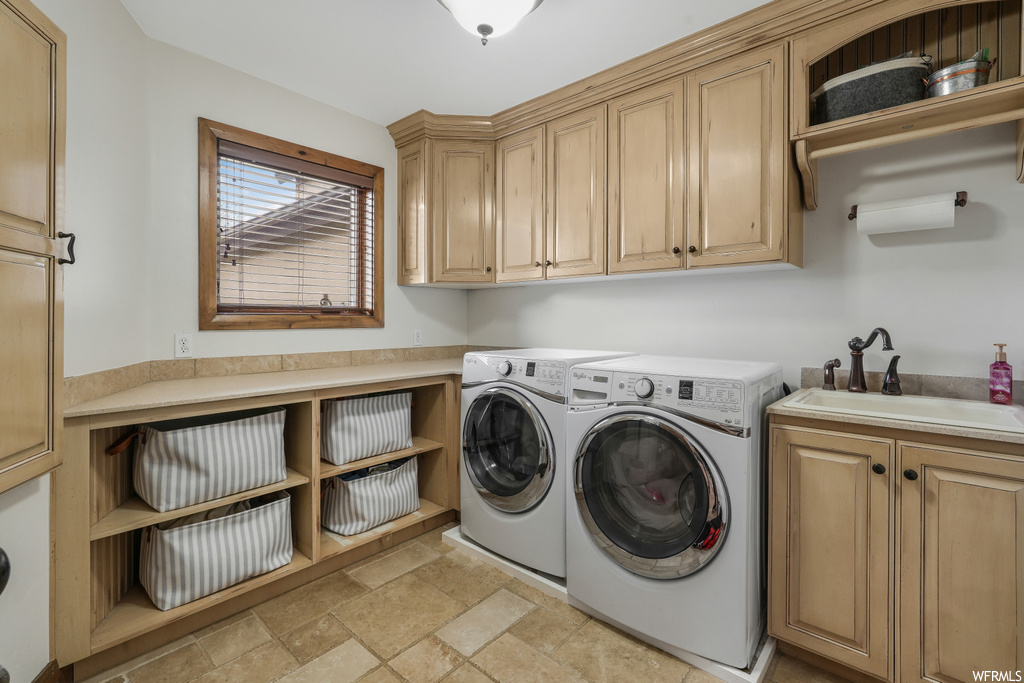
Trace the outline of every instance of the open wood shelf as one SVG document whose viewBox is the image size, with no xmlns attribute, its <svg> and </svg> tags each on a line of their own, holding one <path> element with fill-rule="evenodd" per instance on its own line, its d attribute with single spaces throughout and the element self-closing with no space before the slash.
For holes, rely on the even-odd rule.
<svg viewBox="0 0 1024 683">
<path fill-rule="evenodd" d="M 90 537 L 92 541 L 175 519 L 274 492 L 309 483 L 309 478 L 289 468 L 286 478 L 280 482 L 183 508 L 162 512 L 158 512 L 137 496 L 131 497 L 91 527 Z"/>
<path fill-rule="evenodd" d="M 320 535 L 320 542 L 321 546 L 320 559 L 322 560 L 376 540 L 387 535 L 434 517 L 444 514 L 449 510 L 420 497 L 420 509 L 412 513 L 386 523 L 362 533 L 350 536 L 342 536 L 322 528 Z"/>
<path fill-rule="evenodd" d="M 324 460 L 320 461 L 320 478 L 324 479 L 357 470 L 439 449 L 444 447 L 442 443 L 421 437 L 413 437 L 413 443 L 412 447 L 359 460 L 341 465 L 334 465 Z"/>
<path fill-rule="evenodd" d="M 91 638 L 91 651 L 95 653 L 131 639 L 144 632 L 163 626 L 217 604 L 239 596 L 251 590 L 270 583 L 284 576 L 301 570 L 312 565 L 312 560 L 294 549 L 292 561 L 286 566 L 252 578 L 215 593 L 170 610 L 162 611 L 154 605 L 141 585 L 135 584 L 93 632 Z"/>
</svg>

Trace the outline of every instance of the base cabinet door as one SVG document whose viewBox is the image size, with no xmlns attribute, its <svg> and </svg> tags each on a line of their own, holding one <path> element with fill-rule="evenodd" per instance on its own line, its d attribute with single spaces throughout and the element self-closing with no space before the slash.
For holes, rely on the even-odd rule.
<svg viewBox="0 0 1024 683">
<path fill-rule="evenodd" d="M 891 440 L 807 429 L 775 426 L 771 431 L 769 535 L 769 633 L 781 639 L 882 679 L 890 677 L 892 580 L 891 561 L 892 498 L 890 481 L 895 445 Z"/>
<path fill-rule="evenodd" d="M 930 446 L 900 443 L 901 492 L 901 682 L 923 681 L 948 683 L 975 681 L 979 672 L 999 672 L 1010 677 L 983 680 L 1018 680 L 1015 673 L 1024 671 L 1024 533 L 1024 461 L 980 453 Z"/>
<path fill-rule="evenodd" d="M 433 223 L 433 282 L 476 283 L 492 282 L 494 155 L 494 142 L 435 140 L 434 145 L 434 175 L 432 183 Z"/>
</svg>

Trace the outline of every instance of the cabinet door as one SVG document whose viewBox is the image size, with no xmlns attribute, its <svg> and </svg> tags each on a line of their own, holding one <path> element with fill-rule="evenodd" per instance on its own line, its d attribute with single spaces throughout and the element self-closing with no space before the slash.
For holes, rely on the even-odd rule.
<svg viewBox="0 0 1024 683">
<path fill-rule="evenodd" d="M 605 105 L 600 105 L 565 117 L 548 124 L 547 137 L 547 261 L 552 262 L 545 273 L 548 279 L 574 276 L 603 274 L 605 270 L 605 224 L 606 116 Z"/>
<path fill-rule="evenodd" d="M 433 217 L 433 282 L 492 282 L 493 225 L 494 145 L 488 142 L 436 140 L 434 144 Z"/>
<path fill-rule="evenodd" d="M 0 80 L 4 92 L 0 99 L 0 313 L 0 419 L 0 493 L 46 472 L 60 464 L 60 441 L 63 412 L 63 331 L 62 274 L 56 259 L 63 253 L 57 234 L 62 229 L 65 107 L 65 35 L 32 5 L 21 0 L 0 0 Z"/>
<path fill-rule="evenodd" d="M 431 140 L 425 139 L 402 147 L 398 151 L 398 266 L 398 285 L 424 284 L 430 281 L 428 255 L 430 251 L 430 225 L 428 208 L 430 169 Z"/>
<path fill-rule="evenodd" d="M 609 105 L 609 264 L 609 273 L 636 272 L 679 268 L 683 264 L 684 226 L 683 185 L 683 125 L 684 103 L 683 82 L 679 80 L 645 89 L 614 101 Z"/>
<path fill-rule="evenodd" d="M 496 282 L 505 282 L 544 279 L 544 240 L 544 126 L 499 140 L 497 144 L 496 185 L 497 208 L 496 213 Z"/>
<path fill-rule="evenodd" d="M 1018 458 L 987 457 L 982 453 L 900 443 L 901 498 L 901 681 L 975 681 L 974 672 L 987 671 L 1014 672 L 1024 670 L 1024 493 L 1024 463 Z M 918 474 L 915 480 L 905 478 L 904 472 Z"/>
<path fill-rule="evenodd" d="M 786 131 L 785 50 L 782 45 L 745 54 L 699 70 L 689 77 L 688 150 L 688 267 L 695 267 L 780 261 L 785 257 L 788 140 Z"/>
<path fill-rule="evenodd" d="M 870 674 L 884 678 L 889 677 L 892 609 L 891 529 L 893 522 L 890 480 L 895 442 L 889 440 L 786 427 L 773 427 L 770 459 L 769 564 L 769 632 L 778 638 Z M 877 464 L 885 468 L 881 474 L 872 471 Z"/>
</svg>

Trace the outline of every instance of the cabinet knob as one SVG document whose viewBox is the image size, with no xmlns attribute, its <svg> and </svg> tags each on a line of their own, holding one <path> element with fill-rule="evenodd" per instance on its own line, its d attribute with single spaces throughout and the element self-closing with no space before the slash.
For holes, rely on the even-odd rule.
<svg viewBox="0 0 1024 683">
<path fill-rule="evenodd" d="M 681 251 L 682 250 L 678 247 L 673 247 L 672 249 L 672 253 L 675 254 L 679 254 Z"/>
<path fill-rule="evenodd" d="M 492 270 L 493 269 L 489 266 L 488 265 L 485 269 L 485 272 L 490 273 Z"/>
<path fill-rule="evenodd" d="M 693 245 L 692 245 L 688 247 L 688 252 L 692 254 L 697 252 L 697 247 Z"/>
<path fill-rule="evenodd" d="M 883 474 L 887 471 L 884 465 L 880 463 L 875 463 L 872 467 L 872 471 L 877 474 Z"/>
<path fill-rule="evenodd" d="M 918 479 L 918 474 L 915 470 L 911 469 L 906 469 L 903 474 L 905 478 L 911 481 Z"/>
<path fill-rule="evenodd" d="M 538 261 L 536 261 L 534 265 L 536 266 L 534 267 L 541 267 L 541 263 Z"/>
<path fill-rule="evenodd" d="M 549 267 L 553 265 L 551 260 L 546 260 L 545 265 Z"/>
</svg>

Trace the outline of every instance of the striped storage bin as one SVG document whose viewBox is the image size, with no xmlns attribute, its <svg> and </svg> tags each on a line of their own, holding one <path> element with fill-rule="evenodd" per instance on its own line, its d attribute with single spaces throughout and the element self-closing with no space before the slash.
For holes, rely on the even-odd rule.
<svg viewBox="0 0 1024 683">
<path fill-rule="evenodd" d="M 334 464 L 340 465 L 376 455 L 412 447 L 411 420 L 412 392 L 395 393 L 327 401 L 323 403 L 321 434 L 321 457 Z"/>
<path fill-rule="evenodd" d="M 152 507 L 162 512 L 212 500 L 239 492 L 282 481 L 287 477 L 284 443 L 284 432 L 286 412 L 285 408 L 272 408 L 154 423 L 140 427 L 140 443 L 135 454 L 134 483 L 136 493 Z"/>
<path fill-rule="evenodd" d="M 321 523 L 325 528 L 345 536 L 358 534 L 419 509 L 417 458 L 413 457 L 403 461 L 398 461 L 329 479 L 324 482 L 322 498 Z M 342 477 L 362 474 L 366 475 L 345 481 Z"/>
<path fill-rule="evenodd" d="M 252 501 L 246 501 L 144 529 L 142 534 L 139 579 L 155 605 L 162 610 L 168 610 L 216 592 L 247 579 L 281 567 L 291 562 L 293 551 L 291 529 L 290 498 L 286 492 L 277 492 Z"/>
</svg>

